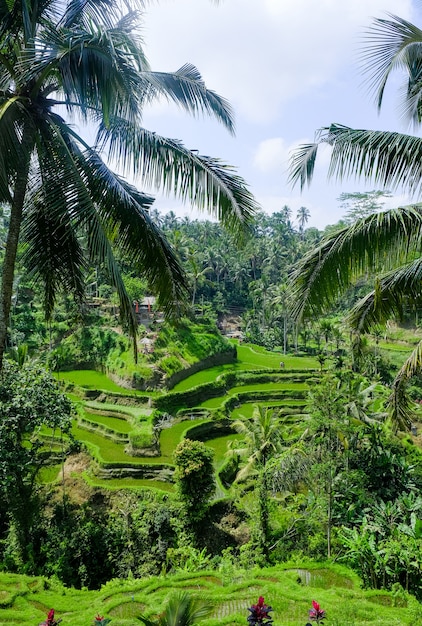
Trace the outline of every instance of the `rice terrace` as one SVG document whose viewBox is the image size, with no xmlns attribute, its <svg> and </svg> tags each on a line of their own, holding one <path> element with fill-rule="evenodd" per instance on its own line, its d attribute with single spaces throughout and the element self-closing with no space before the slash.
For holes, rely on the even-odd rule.
<svg viewBox="0 0 422 626">
<path fill-rule="evenodd" d="M 332 2 L 225 0 L 5 0 L 0 9 L 0 626 L 199 626 L 422 626 L 422 139 L 415 134 L 422 122 L 422 13 L 415 0 L 385 0 L 385 15 L 378 0 Z M 359 69 L 380 111 L 400 75 L 401 116 L 393 121 L 387 108 L 387 130 L 364 130 L 371 125 L 350 65 L 352 43 L 359 41 Z M 319 180 L 320 151 L 338 190 Z M 347 101 L 345 124 L 329 122 L 339 114 Z M 357 191 L 343 187 L 355 179 Z"/>
<path fill-rule="evenodd" d="M 142 392 L 121 388 L 100 372 L 89 370 L 62 371 L 57 376 L 78 406 L 78 414 L 71 433 L 85 445 L 94 463 L 83 470 L 83 479 L 91 486 L 114 490 L 152 489 L 166 493 L 175 490 L 172 478 L 174 449 L 183 437 L 202 439 L 215 452 L 214 461 L 217 475 L 226 462 L 227 443 L 239 437 L 230 427 L 230 421 L 250 418 L 257 402 L 280 411 L 280 427 L 288 432 L 305 420 L 305 396 L 309 382 L 318 380 L 321 373 L 318 361 L 311 357 L 284 356 L 284 369 L 280 369 L 280 355 L 253 345 L 241 344 L 237 346 L 237 360 L 233 363 L 202 370 L 181 381 L 167 392 Z M 277 623 L 297 626 L 303 624 L 314 596 L 329 610 L 330 623 L 340 626 L 360 624 L 418 624 L 422 616 L 418 603 L 410 596 L 374 590 L 362 592 L 357 575 L 345 567 L 329 563 L 302 562 L 300 566 L 293 563 L 248 570 L 223 559 L 217 569 L 197 562 L 198 573 L 182 572 L 161 577 L 148 577 L 144 580 L 130 577 L 108 582 L 98 591 L 77 590 L 63 587 L 56 579 L 0 574 L 0 625 L 18 623 L 24 626 L 37 623 L 52 605 L 62 621 L 77 626 L 92 622 L 94 614 L 106 614 L 116 626 L 131 626 L 137 623 L 139 615 L 153 615 L 163 610 L 170 597 L 179 590 L 189 590 L 212 607 L 209 616 L 202 621 L 204 626 L 244 624 L 251 601 L 260 595 L 270 599 Z M 131 455 L 127 450 L 131 436 L 139 432 L 140 427 L 146 442 L 150 436 L 158 440 L 153 446 L 157 454 Z M 171 406 L 175 417 L 164 424 L 157 435 L 151 422 L 154 405 Z M 54 465 L 43 470 L 44 479 L 60 487 L 63 477 L 61 465 Z M 53 456 L 60 443 L 53 432 L 43 431 L 46 443 Z M 216 499 L 224 498 L 226 490 L 219 479 Z"/>
<path fill-rule="evenodd" d="M 98 464 L 96 475 L 86 475 L 87 480 L 94 485 L 113 488 L 150 486 L 172 491 L 172 483 L 168 481 L 172 468 L 172 455 L 177 444 L 184 436 L 201 439 L 216 452 L 215 461 L 217 469 L 225 462 L 228 424 L 222 436 L 218 435 L 222 411 L 227 420 L 250 416 L 254 405 L 259 402 L 268 407 L 280 407 L 286 419 L 285 425 L 302 420 L 308 379 L 318 377 L 319 366 L 316 359 L 290 356 L 285 357 L 285 369 L 280 370 L 280 355 L 263 350 L 256 346 L 242 344 L 237 347 L 238 358 L 235 364 L 219 366 L 201 371 L 183 380 L 165 394 L 128 391 L 116 385 L 105 375 L 94 371 L 80 370 L 59 373 L 58 378 L 70 388 L 79 408 L 79 415 L 72 431 L 74 436 L 85 444 Z M 132 435 L 142 432 L 147 443 L 154 439 L 156 430 L 151 420 L 152 406 L 170 407 L 175 417 L 160 430 L 155 455 L 151 449 L 144 455 L 132 455 L 126 451 Z M 163 472 L 167 477 L 159 479 Z M 217 420 L 213 415 L 218 411 Z"/>
</svg>

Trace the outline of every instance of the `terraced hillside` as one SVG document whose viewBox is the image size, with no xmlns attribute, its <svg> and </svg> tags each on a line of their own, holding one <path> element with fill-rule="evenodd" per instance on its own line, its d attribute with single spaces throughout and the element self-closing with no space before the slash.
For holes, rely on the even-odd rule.
<svg viewBox="0 0 422 626">
<path fill-rule="evenodd" d="M 107 488 L 150 487 L 169 491 L 173 489 L 172 476 L 174 469 L 172 458 L 174 449 L 183 437 L 202 440 L 214 450 L 216 471 L 220 470 L 225 462 L 228 441 L 238 436 L 231 427 L 232 421 L 251 417 L 255 403 L 279 409 L 282 427 L 291 429 L 294 424 L 303 421 L 309 380 L 318 377 L 319 368 L 316 359 L 290 356 L 283 357 L 285 366 L 280 369 L 280 355 L 252 345 L 239 345 L 236 364 L 218 366 L 198 372 L 180 382 L 169 392 L 140 392 L 119 387 L 102 374 L 90 371 L 78 371 L 59 374 L 78 406 L 78 417 L 73 428 L 73 434 L 88 450 L 93 460 L 91 470 L 85 474 L 86 481 Z M 224 489 L 220 483 L 217 495 L 223 495 Z"/>
<path fill-rule="evenodd" d="M 180 573 L 163 577 L 130 578 L 110 581 L 98 591 L 78 590 L 63 587 L 59 582 L 40 577 L 21 576 L 14 574 L 0 573 L 0 626 L 15 624 L 21 626 L 32 626 L 41 622 L 52 606 L 56 610 L 56 618 L 63 620 L 63 626 L 85 626 L 92 623 L 96 614 L 104 615 L 112 621 L 112 626 L 135 626 L 140 624 L 138 617 L 143 614 L 154 620 L 167 604 L 171 595 L 184 590 L 208 603 L 211 608 L 210 616 L 200 623 L 204 626 L 240 626 L 247 623 L 248 607 L 262 595 L 273 608 L 272 616 L 277 626 L 304 626 L 313 599 L 317 599 L 327 613 L 327 622 L 335 626 L 382 626 L 386 624 L 397 626 L 418 626 L 421 622 L 421 607 L 411 595 L 399 599 L 394 593 L 382 590 L 362 590 L 359 578 L 351 571 L 332 564 L 303 563 L 299 565 L 287 565 L 250 571 L 230 568 L 192 573 Z"/>
</svg>

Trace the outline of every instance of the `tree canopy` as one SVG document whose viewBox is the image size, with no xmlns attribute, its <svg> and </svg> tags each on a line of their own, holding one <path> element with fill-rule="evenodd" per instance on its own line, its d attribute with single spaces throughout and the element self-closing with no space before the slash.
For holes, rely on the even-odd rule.
<svg viewBox="0 0 422 626">
<path fill-rule="evenodd" d="M 300 261 L 293 276 L 293 309 L 296 319 L 325 310 L 343 293 L 358 276 L 370 272 L 373 288 L 354 308 L 351 315 L 352 326 L 363 332 L 393 315 L 400 316 L 405 307 L 416 306 L 422 302 L 421 278 L 421 204 L 416 204 L 369 215 L 342 229 L 323 241 L 319 247 Z M 420 198 L 422 181 L 421 161 L 422 138 L 394 132 L 354 129 L 338 124 L 333 124 L 318 131 L 315 143 L 303 145 L 294 153 L 291 160 L 290 179 L 303 187 L 312 180 L 317 154 L 321 144 L 329 144 L 332 148 L 328 176 L 342 180 L 351 176 L 372 181 L 384 189 L 401 189 Z M 387 19 L 376 19 L 368 31 L 362 57 L 368 82 L 376 97 L 378 108 L 382 105 L 386 83 L 394 71 L 402 70 L 405 76 L 403 110 L 409 121 L 417 127 L 422 119 L 420 67 L 422 63 L 422 32 L 416 25 L 390 14 Z M 397 421 L 402 423 L 408 419 L 403 394 L 405 381 L 420 370 L 422 349 L 419 344 L 402 367 L 394 384 L 393 406 Z"/>
<path fill-rule="evenodd" d="M 89 261 L 105 269 L 119 295 L 121 312 L 132 335 L 136 334 L 136 323 L 116 257 L 130 258 L 133 266 L 146 278 L 167 312 L 177 310 L 188 294 L 187 280 L 174 252 L 148 213 L 154 199 L 127 182 L 127 175 L 155 188 L 189 201 L 201 209 L 208 211 L 238 233 L 246 230 L 257 205 L 242 178 L 227 164 L 184 147 L 180 140 L 163 137 L 142 127 L 143 108 L 162 98 L 174 102 L 188 113 L 210 115 L 232 132 L 234 128 L 232 109 L 226 100 L 207 88 L 197 68 L 189 63 L 172 73 L 155 72 L 150 69 L 139 35 L 141 0 L 133 0 L 122 5 L 112 0 L 25 1 L 15 0 L 0 5 L 0 201 L 10 206 L 10 220 L 2 272 L 0 319 L 0 364 L 5 346 L 18 242 L 23 241 L 25 261 L 33 276 L 44 284 L 44 301 L 47 318 L 51 315 L 58 290 L 71 291 L 79 302 L 83 301 L 85 272 Z M 92 146 L 77 131 L 73 121 L 96 128 L 96 137 Z M 115 174 L 107 162 L 117 162 L 122 173 Z"/>
</svg>

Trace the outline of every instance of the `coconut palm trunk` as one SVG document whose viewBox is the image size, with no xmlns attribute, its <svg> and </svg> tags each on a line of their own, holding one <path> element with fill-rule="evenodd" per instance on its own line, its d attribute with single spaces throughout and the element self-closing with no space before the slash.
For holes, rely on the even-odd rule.
<svg viewBox="0 0 422 626">
<path fill-rule="evenodd" d="M 7 336 L 9 324 L 13 289 L 13 283 L 17 253 L 18 246 L 23 216 L 23 212 L 28 181 L 30 166 L 31 153 L 34 140 L 33 135 L 27 127 L 23 132 L 22 147 L 22 154 L 23 158 L 17 170 L 10 216 L 9 226 L 4 255 L 1 278 L 0 305 L 0 371 L 2 368 L 4 355 L 7 345 Z"/>
</svg>

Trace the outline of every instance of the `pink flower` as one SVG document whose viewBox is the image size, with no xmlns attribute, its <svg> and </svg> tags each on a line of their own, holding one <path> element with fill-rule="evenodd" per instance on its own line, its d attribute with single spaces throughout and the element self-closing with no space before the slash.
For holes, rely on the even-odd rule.
<svg viewBox="0 0 422 626">
<path fill-rule="evenodd" d="M 250 626 L 254 626 L 258 624 L 269 626 L 272 624 L 272 619 L 269 613 L 272 609 L 270 606 L 266 605 L 263 596 L 259 596 L 257 604 L 253 605 L 249 608 L 250 614 L 247 619 Z"/>
<path fill-rule="evenodd" d="M 50 609 L 50 611 L 48 612 L 46 620 L 39 625 L 42 626 L 57 626 L 61 621 L 61 619 L 57 620 L 55 618 L 55 613 L 54 609 Z"/>
<path fill-rule="evenodd" d="M 325 619 L 325 610 L 322 610 L 319 603 L 314 600 L 312 600 L 312 604 L 313 608 L 309 610 L 309 618 L 314 621 L 316 621 L 318 625 L 319 624 Z"/>
</svg>

